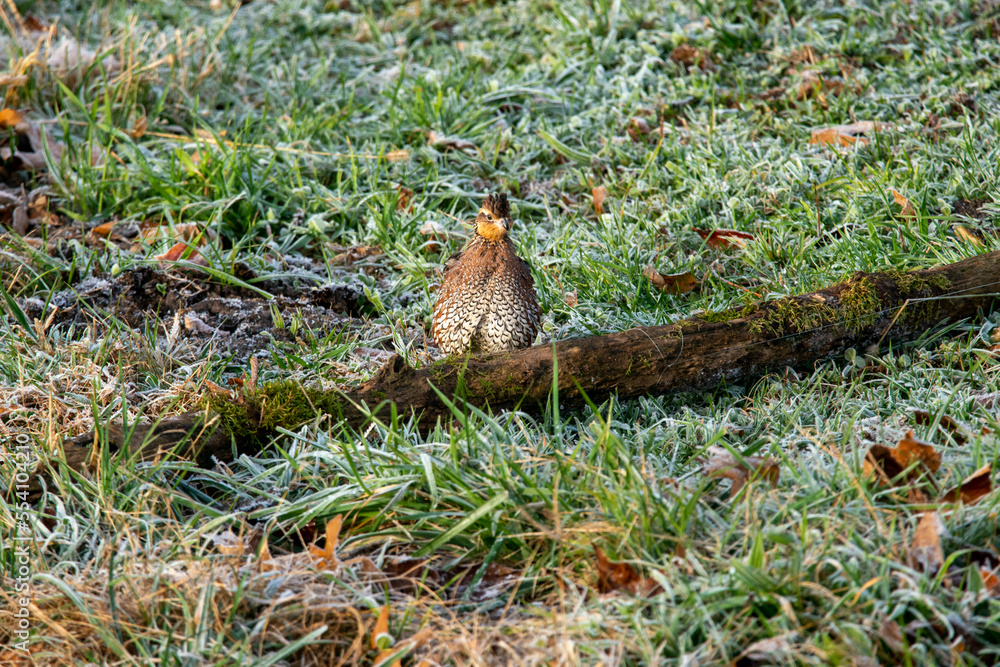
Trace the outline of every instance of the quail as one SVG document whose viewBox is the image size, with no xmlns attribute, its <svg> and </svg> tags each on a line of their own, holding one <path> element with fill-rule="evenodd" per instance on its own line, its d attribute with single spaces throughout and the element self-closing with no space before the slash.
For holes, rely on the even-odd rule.
<svg viewBox="0 0 1000 667">
<path fill-rule="evenodd" d="M 442 350 L 449 354 L 472 352 L 501 352 L 524 348 L 531 345 L 538 331 L 542 312 L 537 300 L 528 262 L 518 256 L 508 233 L 511 227 L 510 208 L 506 194 L 495 194 L 485 197 L 475 221 L 475 233 L 464 249 L 447 260 L 444 269 L 444 278 L 433 312 L 432 335 Z"/>
</svg>

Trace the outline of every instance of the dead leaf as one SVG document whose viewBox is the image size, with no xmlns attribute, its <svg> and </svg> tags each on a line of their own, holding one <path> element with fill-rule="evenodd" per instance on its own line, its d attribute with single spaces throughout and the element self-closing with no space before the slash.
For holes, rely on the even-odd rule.
<svg viewBox="0 0 1000 667">
<path fill-rule="evenodd" d="M 826 106 L 826 94 L 839 95 L 843 92 L 845 81 L 839 77 L 826 77 L 815 70 L 810 69 L 802 72 L 802 80 L 797 91 L 796 98 L 800 101 L 808 99 L 816 99 L 821 105 Z"/>
<path fill-rule="evenodd" d="M 147 117 L 144 115 L 137 119 L 131 129 L 126 132 L 132 139 L 137 140 L 143 136 L 147 130 Z"/>
<path fill-rule="evenodd" d="M 66 36 L 57 45 L 49 50 L 46 62 L 46 67 L 71 88 L 77 84 L 83 76 L 97 74 L 101 68 L 108 74 L 119 72 L 122 66 L 117 59 L 110 55 L 103 56 L 100 60 L 99 67 L 94 67 L 98 62 L 98 53 L 88 48 L 83 46 L 72 37 Z"/>
<path fill-rule="evenodd" d="M 372 649 L 385 649 L 392 645 L 392 638 L 388 631 L 389 609 L 389 605 L 384 605 L 380 610 L 370 638 L 370 645 Z"/>
<path fill-rule="evenodd" d="M 706 72 L 715 71 L 715 66 L 706 49 L 699 49 L 688 44 L 682 44 L 677 47 L 671 52 L 670 59 L 689 68 L 695 65 Z"/>
<path fill-rule="evenodd" d="M 446 227 L 439 221 L 432 220 L 422 224 L 418 231 L 422 234 L 431 237 L 437 240 L 443 240 L 448 238 L 449 234 Z"/>
<path fill-rule="evenodd" d="M 955 488 L 950 490 L 942 497 L 940 502 L 947 503 L 961 502 L 966 505 L 974 504 L 992 492 L 992 469 L 991 464 L 986 464 L 964 480 L 962 484 Z"/>
<path fill-rule="evenodd" d="M 199 334 L 211 335 L 228 336 L 229 332 L 221 329 L 217 329 L 207 324 L 195 315 L 188 313 L 184 313 L 184 326 L 186 330 Z"/>
<path fill-rule="evenodd" d="M 120 221 L 114 220 L 102 224 L 92 229 L 90 233 L 96 236 L 109 237 L 113 228 Z"/>
<path fill-rule="evenodd" d="M 576 290 L 572 290 L 564 294 L 564 301 L 568 307 L 576 307 L 578 304 L 578 298 Z"/>
<path fill-rule="evenodd" d="M 694 231 L 706 241 L 706 245 L 713 249 L 727 249 L 734 246 L 744 247 L 748 240 L 753 240 L 754 236 L 749 233 L 736 230 L 726 229 L 720 229 L 708 230 L 695 228 Z"/>
<path fill-rule="evenodd" d="M 408 160 L 410 156 L 410 151 L 403 149 L 390 151 L 384 155 L 389 162 L 399 162 Z"/>
<path fill-rule="evenodd" d="M 376 245 L 362 245 L 349 248 L 333 257 L 331 261 L 332 264 L 341 264 L 350 266 L 359 261 L 366 258 L 378 256 L 383 254 L 382 249 Z"/>
<path fill-rule="evenodd" d="M 939 540 L 944 531 L 944 525 L 937 512 L 927 512 L 922 515 L 916 529 L 908 555 L 908 560 L 911 566 L 929 574 L 935 574 L 944 562 L 944 554 Z"/>
<path fill-rule="evenodd" d="M 26 235 L 29 224 L 29 218 L 27 210 L 25 206 L 21 205 L 15 207 L 12 214 L 12 229 L 17 235 L 22 237 Z"/>
<path fill-rule="evenodd" d="M 774 637 L 754 642 L 743 651 L 733 664 L 740 667 L 748 667 L 754 665 L 764 665 L 781 664 L 786 663 L 792 650 L 792 645 L 798 638 L 798 633 L 793 631 Z"/>
<path fill-rule="evenodd" d="M 28 12 L 23 18 L 24 28 L 29 32 L 36 32 L 49 31 L 51 25 L 47 23 L 35 15 Z"/>
<path fill-rule="evenodd" d="M 938 428 L 950 434 L 956 443 L 960 445 L 965 444 L 972 433 L 972 428 L 954 419 L 947 415 L 942 415 L 938 422 Z M 919 409 L 912 409 L 911 411 L 914 416 L 916 425 L 927 426 L 933 423 L 934 419 L 928 411 Z"/>
<path fill-rule="evenodd" d="M 168 225 L 143 223 L 144 227 L 141 232 L 144 241 L 150 242 L 160 237 L 182 240 L 194 245 L 202 246 L 210 241 L 214 242 L 217 236 L 214 230 L 203 227 L 198 223 L 187 223 L 177 224 L 172 227 Z M 97 228 L 92 232 L 97 233 Z"/>
<path fill-rule="evenodd" d="M 8 129 L 17 126 L 25 121 L 23 114 L 16 110 L 8 108 L 3 108 L 0 112 L 0 129 Z"/>
<path fill-rule="evenodd" d="M 309 545 L 309 553 L 314 557 L 320 559 L 331 566 L 335 569 L 339 567 L 340 562 L 336 554 L 336 550 L 339 538 L 339 534 L 342 523 L 342 515 L 338 514 L 327 522 L 325 533 L 325 544 L 323 549 L 320 549 L 314 545 Z"/>
<path fill-rule="evenodd" d="M 961 240 L 981 248 L 985 246 L 984 242 L 977 232 L 974 231 L 964 225 L 956 224 L 954 228 L 957 237 Z"/>
<path fill-rule="evenodd" d="M 418 231 L 422 234 L 429 237 L 430 240 L 420 247 L 425 251 L 431 253 L 435 253 L 440 252 L 441 246 L 439 242 L 448 240 L 451 235 L 443 224 L 435 220 L 431 220 L 421 225 Z"/>
<path fill-rule="evenodd" d="M 477 152 L 477 148 L 475 144 L 469 141 L 457 137 L 440 134 L 432 130 L 428 134 L 428 143 L 435 148 L 444 149 L 452 149 L 467 152 Z"/>
<path fill-rule="evenodd" d="M 875 477 L 881 484 L 887 484 L 901 475 L 915 462 L 922 464 L 912 470 L 905 481 L 914 481 L 925 469 L 935 473 L 940 467 L 941 455 L 931 444 L 916 438 L 912 430 L 901 439 L 896 447 L 892 448 L 879 444 L 873 445 L 866 454 L 863 466 L 864 477 Z"/>
<path fill-rule="evenodd" d="M 772 487 L 776 486 L 780 475 L 780 467 L 775 459 L 768 457 L 746 456 L 741 463 L 732 453 L 720 447 L 712 446 L 708 451 L 711 457 L 709 461 L 703 466 L 702 471 L 706 476 L 724 478 L 732 481 L 729 497 L 733 497 L 753 478 L 761 477 L 768 480 Z"/>
<path fill-rule="evenodd" d="M 896 203 L 901 206 L 900 218 L 912 218 L 916 217 L 916 212 L 909 200 L 892 187 L 890 191 Z"/>
<path fill-rule="evenodd" d="M 398 195 L 397 204 L 397 211 L 403 212 L 412 210 L 412 206 L 411 201 L 414 194 L 412 190 L 404 186 L 397 186 Z"/>
<path fill-rule="evenodd" d="M 268 541 L 266 534 L 262 540 L 259 557 L 257 561 L 258 569 L 262 572 L 270 571 L 276 568 L 273 558 L 269 550 Z"/>
<path fill-rule="evenodd" d="M 394 639 L 388 630 L 389 610 L 389 605 L 384 605 L 380 610 L 370 638 L 370 645 L 372 649 L 381 651 L 373 663 L 373 667 L 384 667 L 388 662 L 398 651 L 393 649 Z M 392 667 L 400 667 L 402 662 L 398 659 L 392 663 Z"/>
<path fill-rule="evenodd" d="M 810 144 L 837 146 L 850 146 L 860 142 L 863 146 L 871 140 L 864 134 L 883 131 L 887 128 L 887 124 L 870 121 L 860 121 L 851 124 L 815 129 L 811 133 Z"/>
<path fill-rule="evenodd" d="M 15 159 L 14 170 L 19 169 L 38 171 L 46 168 L 46 152 L 50 155 L 53 162 L 57 163 L 61 161 L 65 148 L 63 144 L 53 139 L 52 133 L 55 128 L 50 128 L 43 137 L 39 124 L 26 118 L 22 113 L 11 109 L 2 109 L 0 113 L 0 129 L 13 128 L 17 135 L 27 138 L 31 150 L 22 150 L 18 148 L 15 152 L 5 140 L 0 150 L 0 159 L 5 161 Z M 90 144 L 89 159 L 92 166 L 99 166 L 104 158 L 101 148 L 95 143 Z M 19 143 L 15 148 L 24 144 Z"/>
<path fill-rule="evenodd" d="M 605 186 L 601 185 L 602 186 L 593 187 L 592 189 L 593 205 L 596 213 L 599 217 L 604 214 L 604 203 L 607 197 L 607 190 Z"/>
<path fill-rule="evenodd" d="M 675 274 L 664 274 L 659 272 L 651 265 L 646 265 L 643 270 L 643 275 L 659 290 L 664 292 L 678 295 L 688 293 L 694 290 L 699 284 L 697 278 L 690 272 L 686 272 Z"/>
<path fill-rule="evenodd" d="M 988 594 L 993 597 L 1000 597 L 1000 577 L 997 576 L 999 570 L 992 570 L 986 567 L 980 566 L 980 575 Z"/>
<path fill-rule="evenodd" d="M 181 241 L 173 245 L 164 253 L 154 256 L 155 259 L 163 263 L 170 262 L 175 262 L 183 260 L 200 265 L 207 266 L 208 262 L 195 248 L 186 242 Z"/>
<path fill-rule="evenodd" d="M 598 578 L 598 593 L 608 593 L 613 591 L 626 592 L 636 596 L 648 596 L 656 594 L 661 590 L 659 584 L 650 578 L 642 579 L 631 564 L 620 562 L 611 562 L 597 545 L 594 545 Z"/>
<path fill-rule="evenodd" d="M 642 141 L 644 137 L 650 133 L 651 129 L 649 124 L 644 118 L 636 116 L 632 118 L 626 131 L 634 142 Z"/>
<path fill-rule="evenodd" d="M 762 93 L 756 95 L 757 98 L 765 102 L 774 101 L 784 98 L 787 92 L 785 88 L 780 86 L 776 86 L 768 89 Z"/>
<path fill-rule="evenodd" d="M 879 630 L 879 636 L 886 644 L 890 648 L 898 652 L 904 651 L 905 647 L 903 639 L 902 631 L 898 623 L 894 620 L 885 619 L 882 623 Z"/>
</svg>

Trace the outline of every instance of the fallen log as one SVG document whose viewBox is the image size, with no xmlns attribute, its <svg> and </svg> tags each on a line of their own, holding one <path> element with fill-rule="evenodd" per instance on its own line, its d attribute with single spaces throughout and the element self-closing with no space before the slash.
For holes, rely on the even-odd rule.
<svg viewBox="0 0 1000 667">
<path fill-rule="evenodd" d="M 421 369 L 409 368 L 400 356 L 393 356 L 371 380 L 355 391 L 325 390 L 282 381 L 249 388 L 235 400 L 212 396 L 209 411 L 184 414 L 138 430 L 129 440 L 120 428 L 109 428 L 108 439 L 112 452 L 127 445 L 136 458 L 147 459 L 171 452 L 188 456 L 202 465 L 231 460 L 235 454 L 255 451 L 279 425 L 291 429 L 325 412 L 349 427 L 360 428 L 374 418 L 388 420 L 393 410 L 400 416 L 415 415 L 421 429 L 455 417 L 444 397 L 495 411 L 513 409 L 539 413 L 548 401 L 556 374 L 561 406 L 580 406 L 586 398 L 598 402 L 613 394 L 621 398 L 716 388 L 720 383 L 741 384 L 787 368 L 802 369 L 842 354 L 848 347 L 864 350 L 882 343 L 907 341 L 933 327 L 988 312 L 996 305 L 1000 284 L 1000 251 L 927 270 L 857 273 L 846 281 L 806 295 L 788 297 L 717 313 L 706 313 L 666 326 L 640 327 L 612 334 L 565 340 L 506 354 L 454 357 Z M 93 449 L 94 433 L 66 441 L 63 463 L 78 471 Z"/>
</svg>

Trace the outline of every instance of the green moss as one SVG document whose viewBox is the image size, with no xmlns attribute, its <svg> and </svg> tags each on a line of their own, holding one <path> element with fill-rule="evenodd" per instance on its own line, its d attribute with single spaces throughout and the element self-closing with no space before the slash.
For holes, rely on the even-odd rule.
<svg viewBox="0 0 1000 667">
<path fill-rule="evenodd" d="M 877 318 L 882 307 L 878 292 L 869 276 L 849 281 L 846 288 L 839 294 L 840 313 L 838 318 L 844 323 L 844 328 L 849 331 L 856 332 L 873 324 Z"/>
<path fill-rule="evenodd" d="M 488 400 L 492 400 L 496 398 L 497 394 L 497 390 L 493 383 L 484 378 L 478 378 L 478 382 L 482 396 L 483 396 Z"/>
<path fill-rule="evenodd" d="M 946 276 L 939 274 L 929 276 L 893 269 L 882 272 L 885 276 L 892 280 L 901 294 L 907 294 L 927 292 L 933 288 L 945 290 L 951 287 L 951 282 Z"/>
<path fill-rule="evenodd" d="M 207 399 L 208 407 L 219 415 L 227 429 L 238 438 L 252 438 L 263 432 L 269 432 L 279 427 L 292 428 L 312 420 L 320 413 L 343 417 L 343 406 L 339 397 L 335 392 L 304 386 L 297 382 L 288 380 L 280 380 L 264 384 L 245 394 L 244 403 L 236 403 L 224 397 L 210 395 Z"/>
<path fill-rule="evenodd" d="M 754 333 L 766 333 L 774 335 L 810 330 L 831 322 L 837 320 L 837 310 L 828 305 L 825 300 L 803 296 L 794 296 L 783 298 L 763 304 L 760 310 L 761 316 L 750 321 L 748 325 L 749 330 Z"/>
<path fill-rule="evenodd" d="M 756 309 L 755 305 L 749 305 L 745 306 L 731 308 L 721 311 L 701 313 L 696 317 L 702 321 L 712 323 L 725 322 L 748 316 Z"/>
<path fill-rule="evenodd" d="M 455 372 L 455 366 L 464 363 L 464 357 L 456 354 L 445 359 L 437 361 L 430 365 L 427 370 L 435 380 L 439 383 L 443 382 L 451 373 Z"/>
<path fill-rule="evenodd" d="M 760 306 L 760 316 L 749 323 L 751 332 L 778 335 L 785 333 L 800 332 L 832 324 L 839 324 L 846 331 L 855 333 L 873 325 L 891 304 L 884 303 L 874 282 L 883 276 L 894 282 L 897 291 L 902 295 L 912 295 L 950 288 L 950 281 L 943 275 L 924 275 L 896 270 L 890 270 L 878 274 L 857 276 L 848 280 L 835 299 L 800 296 L 782 298 Z M 936 301 L 908 305 L 900 319 L 933 319 L 940 306 Z M 731 316 L 748 316 L 748 309 L 744 309 L 735 315 L 736 308 L 716 314 L 710 314 L 706 321 L 725 321 Z"/>
</svg>

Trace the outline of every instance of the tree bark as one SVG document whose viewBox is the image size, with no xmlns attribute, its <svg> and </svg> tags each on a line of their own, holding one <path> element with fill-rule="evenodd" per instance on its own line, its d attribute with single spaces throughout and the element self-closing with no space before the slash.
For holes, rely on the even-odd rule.
<svg viewBox="0 0 1000 667">
<path fill-rule="evenodd" d="M 493 411 L 511 409 L 540 412 L 548 402 L 556 374 L 560 406 L 581 406 L 587 398 L 598 403 L 614 393 L 618 398 L 715 388 L 722 383 L 741 384 L 787 368 L 804 369 L 856 347 L 862 355 L 873 344 L 907 341 L 935 326 L 971 317 L 995 307 L 1000 286 L 1000 251 L 927 270 L 858 273 L 846 281 L 810 294 L 780 299 L 721 314 L 704 314 L 667 326 L 639 327 L 618 333 L 566 340 L 510 353 L 452 358 L 425 368 L 410 369 L 399 355 L 389 360 L 367 384 L 349 393 L 284 385 L 285 396 L 279 402 L 268 385 L 251 390 L 234 403 L 214 403 L 226 428 L 215 429 L 205 413 L 190 413 L 161 421 L 154 430 L 146 427 L 130 439 L 129 450 L 142 460 L 165 455 L 168 451 L 193 458 L 199 465 L 231 460 L 235 451 L 255 450 L 277 426 L 294 427 L 324 411 L 352 427 L 361 428 L 374 417 L 387 421 L 393 404 L 398 415 L 416 414 L 421 429 L 448 422 L 456 415 L 440 395 Z M 95 439 L 92 433 L 65 442 L 65 464 L 79 471 Z M 126 446 L 123 430 L 111 427 L 108 434 L 112 450 Z M 299 408 L 287 408 L 298 399 Z"/>
</svg>

